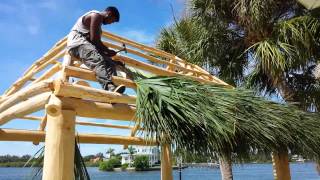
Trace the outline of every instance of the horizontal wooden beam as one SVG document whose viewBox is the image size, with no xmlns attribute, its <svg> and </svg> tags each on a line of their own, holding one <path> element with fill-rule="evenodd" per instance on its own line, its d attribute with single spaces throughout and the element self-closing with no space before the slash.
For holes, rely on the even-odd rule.
<svg viewBox="0 0 320 180">
<path fill-rule="evenodd" d="M 135 106 L 126 104 L 119 104 L 121 103 L 114 104 L 104 103 L 89 101 L 73 98 L 60 97 L 63 103 L 63 109 L 74 109 L 76 112 L 77 116 L 92 118 L 105 119 L 119 120 L 128 121 L 133 121 L 135 118 L 135 114 L 136 110 Z"/>
<path fill-rule="evenodd" d="M 88 126 L 103 127 L 109 128 L 124 129 L 131 129 L 134 128 L 130 126 L 114 125 L 110 124 L 98 123 L 89 122 L 81 121 L 76 121 L 76 124 L 79 125 Z"/>
<path fill-rule="evenodd" d="M 112 124 L 98 123 L 84 121 L 80 121 L 76 120 L 76 124 L 79 125 L 87 126 L 104 127 L 108 128 L 123 129 L 133 129 L 136 127 L 131 126 L 115 125 Z M 19 117 L 19 119 L 33 120 L 37 121 L 41 121 L 45 118 L 41 117 L 29 116 L 25 116 L 23 117 Z"/>
<path fill-rule="evenodd" d="M 74 84 L 70 84 L 65 82 L 59 81 L 55 81 L 54 89 L 54 93 L 58 96 L 69 97 L 79 98 L 82 99 L 95 101 L 99 102 L 116 103 L 135 104 L 136 98 L 135 96 L 131 96 L 114 92 L 103 90 L 85 86 Z"/>
<path fill-rule="evenodd" d="M 40 121 L 44 118 L 41 117 L 31 116 L 24 116 L 20 117 L 17 117 L 17 119 L 31 120 Z"/>
<path fill-rule="evenodd" d="M 152 146 L 154 146 L 159 145 L 154 141 L 149 141 L 142 139 L 144 138 L 135 137 L 115 136 L 99 134 L 76 134 L 76 138 L 78 139 L 80 143 L 93 144 L 110 144 L 131 145 Z M 0 141 L 17 141 L 38 142 L 44 142 L 45 138 L 45 131 L 26 130 L 8 129 L 0 129 Z"/>
<path fill-rule="evenodd" d="M 86 80 L 93 81 L 97 81 L 96 78 L 95 73 L 92 71 L 88 69 L 86 69 L 79 67 L 70 66 L 66 66 L 65 68 L 65 72 L 66 72 L 68 76 L 74 77 Z M 129 88 L 137 89 L 136 88 L 136 83 L 135 83 L 132 81 L 131 80 L 116 76 L 114 76 L 113 75 L 112 80 L 116 85 L 123 85 Z"/>
</svg>

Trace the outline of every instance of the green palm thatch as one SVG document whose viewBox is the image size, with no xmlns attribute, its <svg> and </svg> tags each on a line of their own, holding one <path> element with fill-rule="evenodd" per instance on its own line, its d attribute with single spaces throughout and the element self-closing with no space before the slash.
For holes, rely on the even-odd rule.
<svg viewBox="0 0 320 180">
<path fill-rule="evenodd" d="M 287 146 L 291 150 L 311 158 L 320 159 L 320 124 L 318 123 L 319 115 L 315 113 L 307 113 L 299 110 L 295 107 L 290 105 L 275 103 L 253 95 L 252 91 L 241 89 L 230 89 L 222 86 L 202 84 L 183 77 L 154 77 L 152 78 L 137 80 L 137 110 L 136 117 L 140 122 L 147 138 L 155 138 L 160 142 L 171 142 L 179 148 L 185 149 L 192 152 L 207 153 L 222 153 L 228 151 L 233 152 L 241 159 L 248 156 L 250 149 L 261 150 L 268 152 L 280 150 Z"/>
</svg>

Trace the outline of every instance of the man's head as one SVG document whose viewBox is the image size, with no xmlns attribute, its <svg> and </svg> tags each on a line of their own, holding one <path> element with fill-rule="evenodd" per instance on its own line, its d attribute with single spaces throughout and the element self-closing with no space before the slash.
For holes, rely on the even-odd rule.
<svg viewBox="0 0 320 180">
<path fill-rule="evenodd" d="M 109 6 L 111 7 L 107 7 L 104 11 L 104 13 L 105 17 L 103 23 L 104 25 L 109 24 L 116 22 L 119 22 L 120 18 L 120 15 L 118 9 L 115 7 Z"/>
</svg>

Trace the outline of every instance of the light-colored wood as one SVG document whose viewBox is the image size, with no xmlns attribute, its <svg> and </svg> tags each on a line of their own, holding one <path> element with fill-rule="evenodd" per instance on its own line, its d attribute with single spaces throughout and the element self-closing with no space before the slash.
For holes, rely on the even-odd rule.
<svg viewBox="0 0 320 180">
<path fill-rule="evenodd" d="M 117 76 L 112 76 L 112 82 L 116 85 L 123 85 L 129 88 L 136 89 L 137 87 L 136 83 L 134 81 L 127 79 Z"/>
<path fill-rule="evenodd" d="M 140 128 L 140 123 L 136 122 L 135 126 L 132 128 L 130 135 L 130 137 L 134 137 L 135 136 L 137 131 L 142 128 Z M 127 149 L 128 147 L 128 145 L 124 145 L 123 149 Z"/>
<path fill-rule="evenodd" d="M 112 104 L 95 102 L 72 98 L 61 97 L 61 98 L 63 102 L 63 107 L 67 109 L 73 109 L 77 112 L 77 116 L 84 117 L 92 118 L 105 119 L 117 120 L 130 121 L 134 120 L 135 113 L 136 109 L 135 106 L 124 104 Z"/>
<path fill-rule="evenodd" d="M 31 142 L 35 141 L 40 142 L 44 142 L 45 138 L 45 132 L 43 131 L 26 130 L 8 129 L 0 129 L 0 141 L 20 141 Z"/>
<path fill-rule="evenodd" d="M 133 129 L 134 127 L 129 126 L 115 125 L 100 123 L 87 122 L 81 121 L 76 121 L 76 124 L 79 125 L 89 126 L 102 127 L 112 128 L 121 129 Z"/>
<path fill-rule="evenodd" d="M 66 72 L 68 76 L 70 76 L 82 79 L 84 80 L 97 81 L 95 73 L 91 70 L 79 67 L 70 66 L 66 66 L 68 67 L 65 67 L 65 72 Z"/>
<path fill-rule="evenodd" d="M 288 152 L 286 151 L 282 152 L 273 152 L 272 155 L 273 165 L 274 179 L 277 180 L 291 180 L 290 170 L 289 163 Z"/>
<path fill-rule="evenodd" d="M 132 129 L 131 136 L 132 138 L 135 134 L 132 135 L 132 132 L 135 132 L 140 129 L 138 125 L 137 129 L 136 126 L 130 126 L 116 125 L 101 123 L 88 122 L 84 121 L 78 121 L 77 119 L 76 124 L 79 125 L 87 126 L 104 127 L 108 128 L 123 129 Z M 39 130 L 42 131 L 45 129 L 46 123 L 46 117 L 48 116 L 41 117 L 29 116 L 25 116 L 23 117 L 19 117 L 19 119 L 33 120 L 40 121 L 41 121 Z"/>
<path fill-rule="evenodd" d="M 47 123 L 47 115 L 45 115 L 41 120 L 39 128 L 40 131 L 44 131 L 46 127 Z"/>
<path fill-rule="evenodd" d="M 48 126 L 45 138 L 45 149 L 43 171 L 43 180 L 70 180 L 74 179 L 74 163 L 75 141 L 75 119 L 76 115 L 75 111 L 69 110 L 64 110 L 60 109 L 61 114 L 56 116 L 52 116 L 48 113 L 47 122 L 47 126 Z"/>
<path fill-rule="evenodd" d="M 81 134 L 83 135 L 79 135 L 79 140 L 81 143 L 85 143 L 104 144 L 113 144 L 126 145 L 124 144 L 131 145 L 137 145 L 150 146 L 154 146 L 158 144 L 154 141 L 144 140 L 143 138 L 135 137 L 129 137 L 117 136 L 113 136 L 109 135 L 109 136 L 98 134 Z"/>
<path fill-rule="evenodd" d="M 42 81 L 48 79 L 61 70 L 61 66 L 62 67 L 60 62 L 58 63 L 53 66 L 48 70 L 45 72 L 33 82 L 32 81 L 31 85 Z"/>
<path fill-rule="evenodd" d="M 172 163 L 171 150 L 170 145 L 166 144 L 161 146 L 161 180 L 173 180 L 172 169 Z"/>
<path fill-rule="evenodd" d="M 64 82 L 70 81 L 69 80 L 69 79 L 65 70 L 66 66 L 70 66 L 72 62 L 71 57 L 69 54 L 70 53 L 65 53 L 63 60 L 62 67 L 62 69 L 60 73 L 61 73 L 60 75 L 60 79 Z"/>
<path fill-rule="evenodd" d="M 5 101 L 0 105 L 0 112 L 2 112 L 8 108 L 22 101 L 24 101 L 31 97 L 41 93 L 51 91 L 52 86 L 52 82 L 50 81 L 43 81 L 45 82 L 38 83 L 33 85 L 18 92 L 12 95 Z"/>
<path fill-rule="evenodd" d="M 65 70 L 68 76 L 76 77 L 82 79 L 92 81 L 97 81 L 96 78 L 95 73 L 92 71 L 91 70 L 78 67 L 69 66 L 65 68 Z M 123 78 L 117 76 L 113 76 L 112 79 L 113 82 L 117 85 L 121 85 L 121 84 L 129 88 L 131 88 L 136 89 L 136 85 L 133 81 Z"/>
<path fill-rule="evenodd" d="M 126 145 L 124 144 L 131 145 L 154 146 L 158 145 L 158 143 L 154 141 L 146 140 L 142 139 L 144 138 L 135 137 L 115 136 L 100 134 L 77 134 L 76 137 L 78 141 L 79 139 L 79 143 L 90 144 L 111 144 Z M 31 142 L 35 141 L 44 142 L 45 140 L 45 131 L 29 130 L 4 129 L 0 129 L 0 141 L 22 141 Z"/>
<path fill-rule="evenodd" d="M 99 102 L 116 103 L 135 104 L 136 98 L 135 96 L 131 96 L 118 93 L 114 92 L 110 92 L 105 90 L 98 89 L 90 87 L 78 85 L 76 84 L 72 84 L 56 81 L 55 84 L 55 89 L 54 93 L 59 96 L 67 97 L 71 97 L 78 98 L 86 100 L 91 100 Z"/>
<path fill-rule="evenodd" d="M 47 113 L 44 117 L 39 119 L 38 117 L 37 120 L 40 120 L 39 130 L 42 131 L 44 131 L 47 123 Z M 38 141 L 33 141 L 34 146 L 35 145 L 39 145 L 40 142 Z M 34 119 L 36 120 L 36 116 Z"/>
<path fill-rule="evenodd" d="M 25 116 L 21 117 L 16 117 L 19 119 L 29 120 L 38 121 L 40 120 L 40 122 L 43 118 L 42 117 L 30 116 Z"/>
<path fill-rule="evenodd" d="M 154 48 L 138 43 L 122 37 L 116 35 L 109 32 L 103 31 L 102 34 L 102 36 L 108 39 L 110 39 L 117 42 L 124 43 L 127 45 L 129 45 L 136 48 L 147 52 L 150 53 L 157 55 L 164 58 L 170 59 L 174 57 L 175 56 L 164 51 Z"/>
<path fill-rule="evenodd" d="M 80 86 L 92 87 L 90 85 L 87 81 L 81 80 L 79 80 L 75 82 L 72 84 L 82 85 Z"/>
<path fill-rule="evenodd" d="M 136 68 L 144 70 L 156 75 L 163 76 L 181 76 L 179 73 L 168 71 L 159 67 L 154 66 L 128 57 L 118 55 L 112 58 L 117 61 L 122 61 L 131 66 Z M 221 82 L 214 79 L 211 81 L 204 79 L 192 76 L 187 76 L 191 79 L 201 82 L 211 84 L 220 84 L 225 86 L 229 88 L 233 88 L 233 87 L 224 82 Z"/>
<path fill-rule="evenodd" d="M 13 119 L 14 119 L 17 117 L 22 117 L 31 113 L 38 111 L 43 108 L 44 108 L 45 104 L 47 103 L 50 96 L 51 92 L 46 92 L 41 94 L 27 100 L 13 106 L 12 106 L 1 113 L 0 114 L 0 125 L 2 125 Z"/>
<path fill-rule="evenodd" d="M 61 115 L 61 111 L 62 103 L 60 99 L 61 98 L 59 98 L 53 94 L 51 94 L 48 104 L 45 106 L 46 110 L 46 113 L 51 116 L 57 116 Z"/>
<path fill-rule="evenodd" d="M 133 50 L 134 49 L 126 48 L 128 53 L 132 53 L 133 54 L 144 58 L 150 61 L 155 63 L 167 65 L 167 67 L 171 67 L 166 70 L 173 71 L 174 69 L 179 70 L 183 72 L 187 72 L 198 73 L 201 75 L 207 76 L 211 76 L 210 74 L 204 73 L 196 69 L 189 69 L 174 63 L 175 60 L 171 59 L 170 61 L 165 61 L 149 55 L 147 55 L 141 52 Z M 120 46 L 107 42 L 103 42 L 106 46 L 111 48 L 118 49 L 118 50 L 122 49 L 122 46 Z"/>
<path fill-rule="evenodd" d="M 23 76 L 27 75 L 27 74 L 38 66 L 44 63 L 49 60 L 65 48 L 66 44 L 67 37 L 64 37 L 59 41 L 44 55 L 39 59 L 34 62 L 23 74 Z"/>
<path fill-rule="evenodd" d="M 64 53 L 65 52 L 60 52 L 51 59 L 43 64 L 40 65 L 35 68 L 31 71 L 30 71 L 25 75 L 21 78 L 16 81 L 11 88 L 8 89 L 5 93 L 7 96 L 12 94 L 20 90 L 26 83 L 28 81 L 37 73 L 47 67 L 53 61 L 61 57 Z"/>
</svg>

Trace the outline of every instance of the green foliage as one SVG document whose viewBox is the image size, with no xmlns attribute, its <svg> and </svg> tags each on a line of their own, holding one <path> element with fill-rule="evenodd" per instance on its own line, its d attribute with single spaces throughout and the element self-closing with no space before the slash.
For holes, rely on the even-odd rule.
<svg viewBox="0 0 320 180">
<path fill-rule="evenodd" d="M 188 61 L 199 65 L 211 73 L 216 75 L 231 85 L 239 86 L 246 84 L 264 95 L 280 95 L 287 102 L 293 101 L 299 103 L 299 107 L 309 111 L 316 111 L 320 106 L 319 95 L 320 91 L 319 88 L 313 88 L 318 84 L 312 75 L 308 77 L 304 76 L 309 70 L 313 70 L 315 64 L 317 64 L 320 58 L 320 25 L 319 14 L 314 11 L 308 11 L 295 0 L 284 1 L 268 0 L 190 0 L 187 15 L 180 19 L 175 21 L 170 27 L 163 29 L 159 36 L 157 47 L 186 59 Z M 302 76 L 313 80 L 311 84 L 305 89 L 296 82 L 300 82 Z"/>
<path fill-rule="evenodd" d="M 85 163 L 86 167 L 99 167 L 100 163 L 101 162 L 94 162 L 86 161 Z"/>
<path fill-rule="evenodd" d="M 122 170 L 126 170 L 128 168 L 129 164 L 127 163 L 123 164 L 122 163 L 121 168 Z"/>
<path fill-rule="evenodd" d="M 244 159 L 250 155 L 250 149 L 259 150 L 264 152 L 279 151 L 286 146 L 291 150 L 311 158 L 319 159 L 320 151 L 320 126 L 318 122 L 319 114 L 313 113 L 306 113 L 291 105 L 279 104 L 256 97 L 252 91 L 241 89 L 232 89 L 217 85 L 208 85 L 197 82 L 181 77 L 156 77 L 137 81 L 137 109 L 136 116 L 138 121 L 140 121 L 146 134 L 147 138 L 155 138 L 160 142 L 172 142 L 178 148 L 193 152 L 211 154 L 215 152 L 221 155 L 222 153 L 233 152 L 240 160 Z M 167 136 L 160 136 L 165 133 Z"/>
<path fill-rule="evenodd" d="M 148 156 L 142 155 L 141 156 L 137 156 L 135 157 L 133 165 L 137 171 L 147 170 L 149 167 L 149 160 Z"/>
<path fill-rule="evenodd" d="M 99 170 L 104 171 L 113 171 L 114 166 L 113 168 L 112 164 L 107 161 L 104 162 L 100 162 L 99 166 Z"/>
<path fill-rule="evenodd" d="M 3 155 L 1 156 L 0 157 L 0 163 L 13 162 L 26 162 L 32 157 L 29 155 L 24 155 L 20 157 L 19 156 L 11 155 Z"/>
<path fill-rule="evenodd" d="M 112 166 L 112 164 L 107 161 L 103 161 L 105 162 L 100 162 L 99 166 L 99 170 L 104 171 L 113 171 L 114 166 Z"/>
<path fill-rule="evenodd" d="M 90 161 L 90 160 L 95 158 L 95 155 L 88 155 L 84 157 L 83 156 L 83 160 L 86 162 Z"/>
<path fill-rule="evenodd" d="M 113 171 L 113 169 L 121 166 L 121 161 L 117 158 L 113 157 L 107 161 L 101 162 L 99 166 L 99 170 L 104 171 Z"/>
</svg>

